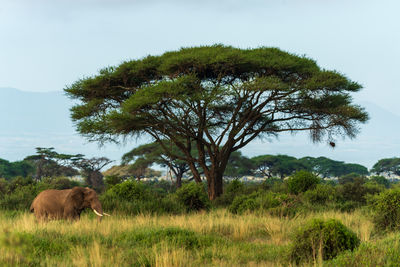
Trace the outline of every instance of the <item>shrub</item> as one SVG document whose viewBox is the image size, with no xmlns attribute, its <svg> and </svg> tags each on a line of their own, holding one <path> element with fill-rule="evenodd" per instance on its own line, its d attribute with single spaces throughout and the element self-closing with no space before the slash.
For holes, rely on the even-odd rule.
<svg viewBox="0 0 400 267">
<path fill-rule="evenodd" d="M 243 194 L 245 188 L 243 183 L 236 179 L 231 181 L 226 185 L 226 186 L 223 194 L 213 202 L 215 205 L 219 205 L 226 206 L 232 204 L 234 198 L 242 194 Z"/>
<path fill-rule="evenodd" d="M 232 203 L 229 208 L 229 212 L 236 214 L 241 214 L 246 211 L 252 211 L 256 209 L 256 205 L 255 198 L 260 194 L 256 192 L 250 195 L 243 195 L 235 197 Z"/>
<path fill-rule="evenodd" d="M 319 184 L 313 189 L 309 190 L 305 192 L 304 197 L 309 203 L 314 204 L 324 205 L 328 202 L 337 200 L 336 199 L 336 192 L 334 187 L 330 185 L 324 184 Z"/>
<path fill-rule="evenodd" d="M 41 188 L 46 189 L 55 189 L 60 190 L 73 188 L 75 186 L 80 186 L 79 182 L 72 180 L 66 177 L 58 177 L 54 178 L 46 178 L 41 181 L 38 186 Z"/>
<path fill-rule="evenodd" d="M 204 209 L 208 210 L 210 207 L 210 202 L 202 184 L 198 184 L 193 182 L 184 185 L 176 191 L 176 194 L 178 201 L 184 205 L 188 211 L 195 210 L 200 210 Z"/>
<path fill-rule="evenodd" d="M 142 213 L 147 214 L 161 214 L 166 213 L 179 214 L 185 211 L 185 207 L 180 203 L 178 201 L 175 195 L 169 194 L 168 195 L 155 193 L 153 189 L 140 182 L 128 181 L 116 185 L 99 196 L 103 207 L 103 210 L 120 212 L 126 214 L 133 215 Z"/>
<path fill-rule="evenodd" d="M 120 176 L 116 175 L 108 175 L 110 176 L 105 176 L 104 179 L 106 187 L 106 189 L 108 189 L 117 184 L 122 183 L 123 179 Z"/>
<path fill-rule="evenodd" d="M 149 189 L 143 183 L 131 180 L 129 180 L 119 184 L 117 184 L 114 186 L 109 190 L 107 192 L 111 191 L 111 194 L 115 194 L 116 197 L 120 200 L 132 201 L 139 200 L 151 199 L 151 194 L 150 196 Z"/>
<path fill-rule="evenodd" d="M 285 216 L 291 216 L 295 214 L 300 203 L 296 197 L 285 194 L 280 193 L 268 192 L 264 192 L 255 192 L 249 195 L 243 195 L 236 197 L 230 206 L 229 211 L 235 214 L 241 214 L 247 211 L 262 211 L 267 212 L 272 215 Z"/>
<path fill-rule="evenodd" d="M 366 204 L 366 199 L 368 195 L 373 195 L 377 194 L 381 192 L 385 189 L 383 185 L 378 184 L 374 182 L 365 182 L 366 180 L 362 178 L 355 178 L 353 182 L 349 182 L 342 184 L 337 187 L 337 193 L 340 197 L 342 201 L 347 201 L 356 202 L 360 204 Z"/>
<path fill-rule="evenodd" d="M 390 181 L 384 177 L 382 176 L 372 176 L 371 178 L 370 176 L 370 181 L 375 182 L 378 184 L 380 184 L 384 186 L 386 187 L 384 188 L 389 188 L 390 186 Z"/>
<path fill-rule="evenodd" d="M 298 194 L 306 191 L 313 188 L 319 183 L 320 183 L 320 178 L 316 175 L 307 171 L 303 170 L 297 172 L 289 178 L 287 182 L 288 188 L 290 193 Z"/>
<path fill-rule="evenodd" d="M 3 194 L 5 194 L 7 190 L 7 182 L 4 178 L 0 178 L 0 197 Z"/>
<path fill-rule="evenodd" d="M 366 178 L 365 177 L 360 175 L 356 173 L 351 173 L 342 176 L 338 178 L 338 183 L 341 184 L 352 183 L 357 182 L 362 183 L 366 182 Z"/>
<path fill-rule="evenodd" d="M 335 258 L 340 252 L 347 250 L 352 250 L 359 245 L 360 241 L 356 234 L 347 228 L 338 220 L 332 219 L 325 221 L 318 219 L 313 219 L 304 226 L 298 229 L 295 233 L 293 239 L 293 243 L 290 249 L 290 256 L 291 260 L 296 262 L 297 264 L 303 261 L 308 261 L 315 260 L 320 254 L 324 260 Z"/>
<path fill-rule="evenodd" d="M 13 210 L 28 210 L 34 198 L 36 197 L 37 193 L 37 188 L 32 184 L 27 184 L 29 185 L 20 186 L 15 188 L 14 191 L 8 193 L 3 195 L 0 199 L 0 208 L 4 209 Z"/>
<path fill-rule="evenodd" d="M 342 212 L 353 212 L 355 209 L 360 207 L 360 203 L 358 202 L 351 201 L 347 201 L 343 202 L 338 202 L 334 207 Z"/>
<path fill-rule="evenodd" d="M 275 177 L 270 177 L 272 178 L 268 178 L 263 181 L 260 186 L 261 186 L 262 189 L 267 190 L 275 191 L 276 192 L 280 190 L 275 190 L 280 187 L 283 183 L 284 182 L 280 179 Z"/>
<path fill-rule="evenodd" d="M 400 189 L 391 189 L 383 192 L 371 199 L 370 205 L 373 211 L 373 222 L 375 223 L 375 227 L 379 230 L 400 230 Z"/>
</svg>

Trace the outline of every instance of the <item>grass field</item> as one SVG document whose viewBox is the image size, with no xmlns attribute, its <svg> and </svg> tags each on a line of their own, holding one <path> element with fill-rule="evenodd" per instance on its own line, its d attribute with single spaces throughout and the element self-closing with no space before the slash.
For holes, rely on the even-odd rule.
<svg viewBox="0 0 400 267">
<path fill-rule="evenodd" d="M 400 239 L 398 234 L 394 233 L 383 236 L 373 236 L 373 224 L 359 210 L 351 213 L 328 212 L 298 216 L 291 219 L 252 214 L 233 215 L 223 209 L 208 212 L 183 215 L 159 216 L 143 215 L 128 217 L 115 215 L 107 217 L 100 223 L 90 214 L 84 214 L 80 221 L 72 223 L 64 221 L 53 221 L 43 224 L 37 224 L 32 214 L 26 213 L 0 213 L 0 265 L 7 266 L 164 266 L 287 266 L 292 265 L 288 260 L 288 249 L 291 243 L 291 235 L 294 230 L 312 218 L 334 218 L 339 220 L 357 234 L 361 240 L 361 246 L 353 252 L 344 253 L 332 261 L 324 262 L 317 258 L 304 265 L 313 266 L 325 265 L 332 266 L 380 266 L 400 262 Z"/>
</svg>

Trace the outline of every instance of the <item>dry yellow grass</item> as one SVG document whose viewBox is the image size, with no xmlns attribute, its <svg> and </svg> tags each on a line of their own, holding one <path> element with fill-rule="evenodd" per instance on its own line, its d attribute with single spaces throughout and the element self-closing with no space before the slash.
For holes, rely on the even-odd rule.
<svg viewBox="0 0 400 267">
<path fill-rule="evenodd" d="M 96 220 L 85 215 L 78 222 L 52 221 L 45 223 L 36 223 L 32 214 L 24 213 L 14 218 L 8 218 L 0 217 L 0 236 L 7 232 L 34 234 L 40 232 L 56 233 L 62 235 L 86 236 L 91 242 L 87 245 L 78 245 L 65 252 L 65 258 L 57 259 L 50 257 L 44 258 L 41 264 L 45 266 L 109 266 L 124 265 L 124 248 L 115 247 L 113 248 L 107 247 L 100 241 L 98 237 L 113 237 L 128 231 L 138 231 L 144 228 L 152 228 L 159 229 L 171 227 L 188 230 L 202 235 L 215 236 L 229 240 L 235 244 L 228 248 L 224 248 L 214 245 L 206 251 L 189 250 L 185 248 L 173 247 L 162 241 L 146 250 L 143 261 L 151 259 L 150 264 L 154 266 L 183 266 L 204 265 L 206 261 L 209 266 L 280 266 L 279 262 L 264 260 L 254 260 L 248 257 L 240 244 L 252 244 L 269 245 L 273 247 L 286 246 L 290 243 L 290 237 L 293 230 L 303 225 L 307 221 L 313 218 L 334 218 L 339 220 L 355 232 L 363 242 L 370 240 L 373 225 L 359 210 L 352 213 L 343 213 L 331 211 L 288 218 L 281 218 L 268 215 L 246 214 L 240 216 L 232 214 L 223 209 L 213 211 L 193 214 L 153 216 L 149 215 L 127 216 L 119 216 L 115 214 L 111 217 L 106 217 L 100 224 Z M 18 250 L 8 249 L 0 243 L 0 263 L 23 264 L 24 257 Z M 316 251 L 315 266 L 319 266 L 321 262 L 318 258 L 318 251 Z M 205 260 L 205 255 L 210 258 Z"/>
</svg>

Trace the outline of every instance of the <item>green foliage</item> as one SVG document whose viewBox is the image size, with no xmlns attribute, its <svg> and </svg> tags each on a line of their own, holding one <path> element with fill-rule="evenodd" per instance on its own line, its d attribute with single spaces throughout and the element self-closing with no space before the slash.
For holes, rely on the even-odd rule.
<svg viewBox="0 0 400 267">
<path fill-rule="evenodd" d="M 244 193 L 245 189 L 245 184 L 238 180 L 239 179 L 234 179 L 229 182 L 226 186 L 223 194 L 213 202 L 215 205 L 219 205 L 226 206 L 231 204 L 235 197 Z"/>
<path fill-rule="evenodd" d="M 293 243 L 290 249 L 290 254 L 291 260 L 296 262 L 297 264 L 304 261 L 314 261 L 320 254 L 324 260 L 335 258 L 340 252 L 347 250 L 354 250 L 359 245 L 360 241 L 356 234 L 343 225 L 340 221 L 333 219 L 326 220 L 326 221 L 318 219 L 313 219 L 304 226 L 298 229 L 293 236 Z"/>
<path fill-rule="evenodd" d="M 180 203 L 179 203 L 174 195 L 168 195 L 163 197 L 155 195 L 149 199 L 136 199 L 130 200 L 122 199 L 121 196 L 116 195 L 114 191 L 108 189 L 106 192 L 100 195 L 99 199 L 102 204 L 103 210 L 112 211 L 121 214 L 131 215 L 144 214 L 178 214 L 182 213 L 186 211 L 185 207 Z"/>
<path fill-rule="evenodd" d="M 391 189 L 383 192 L 377 195 L 370 199 L 370 206 L 373 211 L 373 220 L 377 229 L 381 231 L 386 230 L 392 231 L 400 229 L 400 189 Z"/>
<path fill-rule="evenodd" d="M 341 161 L 337 161 L 324 157 L 312 158 L 314 157 L 305 157 L 298 160 L 305 165 L 307 170 L 318 174 L 323 177 L 339 177 L 347 174 L 354 173 L 361 175 L 368 175 L 368 169 L 364 166 L 358 164 L 346 163 Z"/>
<path fill-rule="evenodd" d="M 279 176 L 282 178 L 291 174 L 296 171 L 301 170 L 307 167 L 301 162 L 294 157 L 289 156 L 285 155 L 261 155 L 252 158 L 253 164 L 257 170 L 265 176 L 270 178 L 273 176 Z"/>
<path fill-rule="evenodd" d="M 298 194 L 314 188 L 319 182 L 320 184 L 320 178 L 314 174 L 304 170 L 297 172 L 288 179 L 287 181 L 289 192 L 294 194 Z"/>
<path fill-rule="evenodd" d="M 264 192 L 260 191 L 258 192 L 254 192 L 249 195 L 243 195 L 237 196 L 229 207 L 229 211 L 235 214 L 242 214 L 246 212 L 256 211 L 259 212 L 266 212 L 272 215 L 281 216 L 291 216 L 295 215 L 297 211 L 300 204 L 298 199 L 292 196 L 285 194 L 270 192 Z"/>
<path fill-rule="evenodd" d="M 393 235 L 379 240 L 379 239 L 374 242 L 365 242 L 361 243 L 359 247 L 353 251 L 347 251 L 338 255 L 337 257 L 331 260 L 324 262 L 324 266 L 336 267 L 337 266 L 350 266 L 354 267 L 377 266 L 398 266 L 400 261 L 400 240 L 399 235 Z"/>
<path fill-rule="evenodd" d="M 131 180 L 129 180 L 122 183 L 118 184 L 117 184 L 110 189 L 109 192 L 117 197 L 118 199 L 123 200 L 129 201 L 142 200 L 146 200 L 151 199 L 151 195 L 149 191 L 149 190 L 144 183 L 139 182 Z"/>
<path fill-rule="evenodd" d="M 184 185 L 176 191 L 176 194 L 178 201 L 184 205 L 188 211 L 196 210 L 208 210 L 210 207 L 210 203 L 206 193 L 202 184 L 199 184 L 192 182 Z"/>
<path fill-rule="evenodd" d="M 231 153 L 224 174 L 225 176 L 234 177 L 238 178 L 246 175 L 250 175 L 252 174 L 252 170 L 254 167 L 253 161 L 246 157 L 242 155 L 243 154 L 239 151 L 234 151 L 236 152 Z"/>
<path fill-rule="evenodd" d="M 304 198 L 311 204 L 325 205 L 325 204 L 329 202 L 333 202 L 337 200 L 336 190 L 335 190 L 334 186 L 325 184 L 317 184 L 314 189 L 307 190 L 304 194 Z"/>
<path fill-rule="evenodd" d="M 104 179 L 105 185 L 107 190 L 108 189 L 112 187 L 117 184 L 122 183 L 123 179 L 120 176 L 116 175 L 108 175 L 110 176 L 105 176 Z"/>
<path fill-rule="evenodd" d="M 358 183 L 362 184 L 366 182 L 366 177 L 360 175 L 356 173 L 351 173 L 342 176 L 338 178 L 338 182 L 339 184 L 354 183 Z"/>
<path fill-rule="evenodd" d="M 66 177 L 57 177 L 53 178 L 46 178 L 42 181 L 38 183 L 38 187 L 41 188 L 57 189 L 58 190 L 68 189 L 72 188 L 76 186 L 80 186 L 82 185 L 78 182 L 70 179 Z"/>
<path fill-rule="evenodd" d="M 366 178 L 355 174 L 351 174 L 341 178 L 339 181 L 341 183 L 337 188 L 337 193 L 339 197 L 342 201 L 348 201 L 361 204 L 365 204 L 368 195 L 372 195 L 377 194 L 383 190 L 384 190 L 384 186 L 376 183 L 371 182 L 367 182 Z"/>
<path fill-rule="evenodd" d="M 375 182 L 375 183 L 383 185 L 385 188 L 389 188 L 390 186 L 390 181 L 384 177 L 382 176 L 372 176 L 371 178 L 370 176 L 370 181 Z"/>
<path fill-rule="evenodd" d="M 0 178 L 0 198 L 1 196 L 1 195 L 5 194 L 7 190 L 7 182 L 4 178 Z"/>
<path fill-rule="evenodd" d="M 24 161 L 10 162 L 6 160 L 2 159 L 0 159 L 0 177 L 4 178 L 9 179 L 19 176 L 26 177 L 33 174 L 34 170 L 34 167 L 28 161 Z"/>
<path fill-rule="evenodd" d="M 374 164 L 373 168 L 371 170 L 372 173 L 380 174 L 382 173 L 386 173 L 390 175 L 400 175 L 400 158 L 393 157 L 395 158 L 387 158 L 379 160 L 378 162 Z"/>
<path fill-rule="evenodd" d="M 260 184 L 261 188 L 265 190 L 269 190 L 273 192 L 286 193 L 288 193 L 287 184 L 283 180 L 278 178 L 273 177 L 271 178 L 266 179 Z"/>
</svg>

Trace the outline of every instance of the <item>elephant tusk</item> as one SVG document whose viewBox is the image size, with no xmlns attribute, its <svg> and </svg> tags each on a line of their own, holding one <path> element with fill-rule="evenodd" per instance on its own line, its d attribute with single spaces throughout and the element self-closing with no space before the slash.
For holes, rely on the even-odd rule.
<svg viewBox="0 0 400 267">
<path fill-rule="evenodd" d="M 103 215 L 110 216 L 111 216 L 111 215 L 104 212 L 103 211 Z"/>
<path fill-rule="evenodd" d="M 94 209 L 93 208 L 94 213 L 99 216 L 102 217 L 100 216 L 104 216 L 103 215 L 99 213 Z"/>
</svg>

